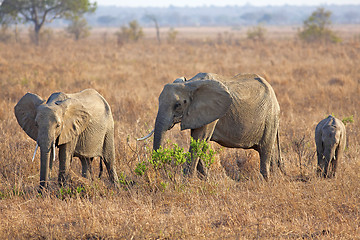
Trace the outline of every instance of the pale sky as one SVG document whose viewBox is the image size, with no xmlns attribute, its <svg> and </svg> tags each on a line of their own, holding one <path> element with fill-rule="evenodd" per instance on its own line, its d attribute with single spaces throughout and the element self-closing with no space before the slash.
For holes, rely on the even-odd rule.
<svg viewBox="0 0 360 240">
<path fill-rule="evenodd" d="M 273 1 L 267 0 L 93 0 L 92 2 L 96 1 L 98 5 L 107 6 L 113 5 L 123 7 L 168 7 L 169 5 L 178 6 L 187 6 L 191 7 L 198 6 L 208 6 L 212 5 L 216 6 L 237 5 L 242 6 L 248 3 L 255 6 L 280 5 L 286 5 L 284 4 L 293 5 L 309 5 L 316 6 L 320 5 L 339 4 L 360 4 L 360 0 L 271 0 Z"/>
</svg>

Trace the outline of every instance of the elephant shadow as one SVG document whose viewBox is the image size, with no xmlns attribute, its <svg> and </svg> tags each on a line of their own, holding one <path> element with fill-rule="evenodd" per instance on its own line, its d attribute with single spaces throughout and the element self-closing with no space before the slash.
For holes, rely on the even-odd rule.
<svg viewBox="0 0 360 240">
<path fill-rule="evenodd" d="M 254 150 L 232 149 L 227 149 L 226 152 L 222 153 L 220 157 L 221 158 L 220 163 L 225 171 L 225 174 L 230 178 L 235 181 L 239 181 L 256 180 L 263 178 L 259 173 L 259 154 Z"/>
</svg>

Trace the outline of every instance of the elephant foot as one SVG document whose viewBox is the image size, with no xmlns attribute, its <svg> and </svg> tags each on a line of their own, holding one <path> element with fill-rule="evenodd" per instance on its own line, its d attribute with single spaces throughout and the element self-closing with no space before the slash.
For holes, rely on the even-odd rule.
<svg viewBox="0 0 360 240">
<path fill-rule="evenodd" d="M 58 183 L 60 187 L 65 187 L 67 185 L 68 181 L 72 180 L 71 179 L 70 174 L 59 174 L 58 179 Z"/>
</svg>

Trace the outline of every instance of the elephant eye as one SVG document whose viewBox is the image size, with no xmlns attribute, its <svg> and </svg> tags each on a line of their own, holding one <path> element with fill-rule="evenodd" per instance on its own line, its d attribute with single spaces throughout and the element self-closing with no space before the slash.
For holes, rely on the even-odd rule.
<svg viewBox="0 0 360 240">
<path fill-rule="evenodd" d="M 35 123 L 35 127 L 38 127 L 38 123 L 36 121 Z"/>
<path fill-rule="evenodd" d="M 184 102 L 185 105 L 187 101 L 186 102 L 186 98 L 183 102 Z"/>
<path fill-rule="evenodd" d="M 176 109 L 181 106 L 181 104 L 177 102 L 174 106 L 174 109 Z"/>
<path fill-rule="evenodd" d="M 60 124 L 58 122 L 56 126 L 58 129 L 60 126 Z"/>
</svg>

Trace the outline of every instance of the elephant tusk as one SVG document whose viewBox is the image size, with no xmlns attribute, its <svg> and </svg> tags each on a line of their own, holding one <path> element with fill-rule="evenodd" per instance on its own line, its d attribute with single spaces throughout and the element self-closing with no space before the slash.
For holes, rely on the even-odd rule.
<svg viewBox="0 0 360 240">
<path fill-rule="evenodd" d="M 154 128 L 149 134 L 141 138 L 138 138 L 137 141 L 141 141 L 146 139 L 150 137 L 154 132 Z"/>
<path fill-rule="evenodd" d="M 53 142 L 53 161 L 55 161 L 55 142 Z"/>
<path fill-rule="evenodd" d="M 32 163 L 34 161 L 35 157 L 37 151 L 39 146 L 37 142 L 35 149 L 32 159 Z"/>
</svg>

